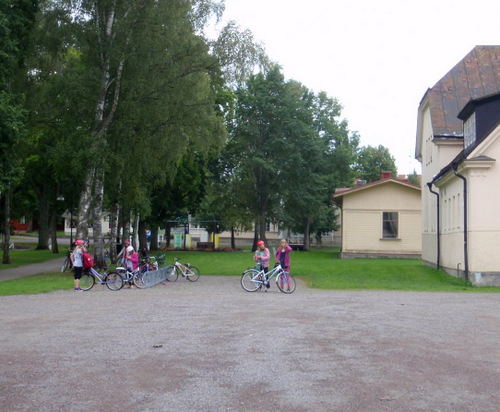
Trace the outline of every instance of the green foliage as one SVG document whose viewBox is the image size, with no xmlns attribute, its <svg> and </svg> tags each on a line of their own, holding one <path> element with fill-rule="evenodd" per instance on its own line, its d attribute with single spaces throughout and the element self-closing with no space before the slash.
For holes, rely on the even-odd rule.
<svg viewBox="0 0 500 412">
<path fill-rule="evenodd" d="M 14 181 L 19 181 L 22 173 L 21 161 L 17 150 L 22 140 L 25 129 L 24 125 L 26 114 L 23 106 L 24 102 L 22 94 L 15 91 L 20 89 L 16 82 L 25 58 L 26 51 L 30 44 L 28 40 L 33 25 L 37 2 L 32 0 L 3 0 L 0 4 L 0 192 L 4 192 Z"/>
<path fill-rule="evenodd" d="M 25 111 L 19 103 L 17 97 L 9 93 L 0 91 L 0 192 L 2 192 L 14 182 L 19 181 L 23 171 L 21 159 L 17 154 L 24 131 Z"/>
<path fill-rule="evenodd" d="M 245 88 L 239 88 L 236 94 L 237 98 L 234 127 L 231 131 L 231 137 L 226 147 L 223 159 L 227 162 L 223 169 L 225 174 L 224 179 L 229 183 L 235 194 L 242 195 L 233 204 L 239 209 L 242 215 L 249 215 L 261 224 L 276 217 L 281 181 L 281 166 L 290 154 L 291 142 L 300 131 L 292 129 L 294 111 L 290 105 L 291 99 L 283 76 L 278 67 L 274 67 L 266 75 L 260 74 L 250 77 Z"/>
<path fill-rule="evenodd" d="M 411 174 L 408 175 L 408 179 L 410 183 L 417 185 L 420 185 L 420 180 L 418 175 L 415 169 Z"/>
<path fill-rule="evenodd" d="M 251 31 L 249 30 L 240 31 L 240 27 L 234 22 L 230 21 L 221 31 L 218 38 L 212 44 L 212 50 L 214 54 L 218 59 L 224 74 L 225 79 L 228 83 L 237 87 L 243 85 L 249 78 L 254 71 L 256 66 L 260 66 L 261 72 L 270 68 L 270 63 L 263 45 L 255 40 Z"/>
<path fill-rule="evenodd" d="M 22 64 L 27 50 L 30 44 L 28 40 L 34 23 L 38 0 L 2 0 L 0 3 L 0 90 L 10 83 L 16 72 Z"/>
<path fill-rule="evenodd" d="M 368 182 L 376 181 L 381 179 L 381 175 L 383 171 L 391 171 L 396 178 L 397 174 L 397 170 L 394 157 L 390 153 L 389 149 L 381 145 L 376 148 L 372 147 L 373 146 L 362 147 L 359 151 L 356 168 L 358 175 L 357 177 Z"/>
<path fill-rule="evenodd" d="M 235 118 L 231 124 L 230 137 L 219 163 L 213 170 L 213 189 L 205 208 L 212 211 L 219 209 L 216 214 L 226 228 L 233 228 L 253 221 L 258 222 L 259 237 L 265 238 L 264 224 L 269 221 L 280 222 L 282 228 L 304 233 L 306 238 L 311 230 L 319 234 L 334 229 L 334 208 L 331 201 L 331 195 L 338 186 L 353 180 L 352 166 L 354 162 L 359 139 L 356 134 L 349 134 L 346 121 L 340 121 L 341 106 L 337 100 L 330 98 L 323 92 L 316 96 L 303 85 L 292 80 L 286 82 L 278 66 L 274 66 L 265 73 L 260 73 L 249 78 L 245 87 L 240 87 L 236 93 Z"/>
</svg>

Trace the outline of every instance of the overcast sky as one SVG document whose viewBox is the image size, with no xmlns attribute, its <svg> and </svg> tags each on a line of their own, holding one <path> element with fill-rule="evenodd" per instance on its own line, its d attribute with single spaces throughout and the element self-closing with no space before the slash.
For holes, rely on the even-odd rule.
<svg viewBox="0 0 500 412">
<path fill-rule="evenodd" d="M 298 2 L 289 0 L 226 0 L 225 20 L 235 20 L 242 29 L 251 29 L 256 40 L 263 43 L 270 58 L 281 65 L 286 78 L 297 80 L 315 92 L 324 91 L 331 97 L 337 98 L 343 106 L 342 118 L 347 119 L 350 130 L 359 132 L 362 146 L 386 146 L 395 158 L 399 174 L 421 173 L 420 163 L 414 159 L 418 105 L 427 89 L 433 86 L 476 45 L 500 44 L 500 1 L 496 0 L 421 0 L 417 2 L 398 0 L 311 0 Z"/>
</svg>

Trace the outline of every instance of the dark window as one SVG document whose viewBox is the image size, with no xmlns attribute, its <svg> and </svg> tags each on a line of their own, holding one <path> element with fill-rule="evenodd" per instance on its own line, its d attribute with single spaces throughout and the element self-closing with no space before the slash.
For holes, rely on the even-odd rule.
<svg viewBox="0 0 500 412">
<path fill-rule="evenodd" d="M 391 239 L 398 238 L 398 212 L 383 212 L 383 239 Z"/>
</svg>

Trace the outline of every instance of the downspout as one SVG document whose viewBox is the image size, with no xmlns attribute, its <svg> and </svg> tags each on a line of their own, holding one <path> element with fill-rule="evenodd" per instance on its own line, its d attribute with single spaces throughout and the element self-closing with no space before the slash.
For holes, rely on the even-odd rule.
<svg viewBox="0 0 500 412">
<path fill-rule="evenodd" d="M 436 264 L 438 271 L 440 268 L 440 196 L 438 192 L 432 190 L 432 188 L 433 182 L 428 182 L 427 185 L 429 189 L 429 191 L 437 197 L 437 259 Z"/>
<path fill-rule="evenodd" d="M 468 230 L 467 221 L 467 182 L 466 178 L 462 175 L 458 173 L 457 168 L 458 170 L 458 163 L 454 162 L 453 161 L 452 165 L 454 172 L 456 176 L 463 180 L 463 188 L 464 220 L 464 255 L 465 277 L 466 281 L 469 281 L 468 252 L 468 238 L 467 234 Z"/>
</svg>

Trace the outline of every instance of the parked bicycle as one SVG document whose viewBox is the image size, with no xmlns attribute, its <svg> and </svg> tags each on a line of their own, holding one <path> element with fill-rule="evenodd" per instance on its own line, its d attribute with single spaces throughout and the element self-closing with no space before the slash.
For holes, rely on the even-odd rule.
<svg viewBox="0 0 500 412">
<path fill-rule="evenodd" d="M 162 255 L 158 255 L 151 258 L 156 262 L 156 264 L 158 268 L 162 268 L 165 267 L 165 254 L 160 254 Z"/>
<path fill-rule="evenodd" d="M 178 279 L 179 273 L 182 277 L 186 277 L 188 281 L 194 282 L 199 279 L 200 273 L 198 268 L 188 263 L 184 265 L 179 260 L 179 258 L 174 258 L 175 263 L 170 269 L 169 277 L 167 277 L 167 281 L 174 282 Z"/>
<path fill-rule="evenodd" d="M 130 270 L 125 267 L 117 267 L 114 271 L 109 273 L 114 273 L 118 274 L 123 278 L 124 284 L 128 284 L 130 286 L 134 285 L 138 288 L 144 288 L 144 287 L 139 267 L 133 270 Z"/>
<path fill-rule="evenodd" d="M 70 257 L 73 251 L 73 250 L 70 249 L 67 254 L 66 259 L 65 259 L 61 268 L 61 272 L 63 273 L 68 270 L 71 270 L 73 266 L 72 263 L 71 259 Z"/>
<path fill-rule="evenodd" d="M 109 254 L 109 250 L 105 249 L 104 252 L 103 260 L 104 266 L 100 267 L 99 265 L 99 269 L 107 270 L 110 267 L 111 263 L 110 257 Z"/>
<path fill-rule="evenodd" d="M 121 275 L 115 272 L 105 273 L 107 272 L 100 273 L 93 268 L 89 268 L 91 269 L 85 270 L 80 281 L 79 287 L 84 291 L 90 290 L 98 280 L 99 284 L 106 285 L 109 289 L 113 291 L 117 291 L 121 289 L 124 285 L 124 281 Z"/>
<path fill-rule="evenodd" d="M 279 290 L 284 293 L 289 294 L 294 292 L 296 288 L 296 283 L 294 278 L 287 272 L 282 267 L 281 263 L 277 262 L 273 269 L 266 273 L 263 267 L 259 270 L 253 268 L 245 271 L 241 277 L 241 285 L 247 292 L 254 292 L 263 288 L 264 287 L 266 292 L 272 278 L 276 276 L 276 284 Z"/>
<path fill-rule="evenodd" d="M 111 264 L 111 262 L 109 254 L 109 250 L 106 249 L 104 255 L 104 263 L 107 269 Z"/>
</svg>

